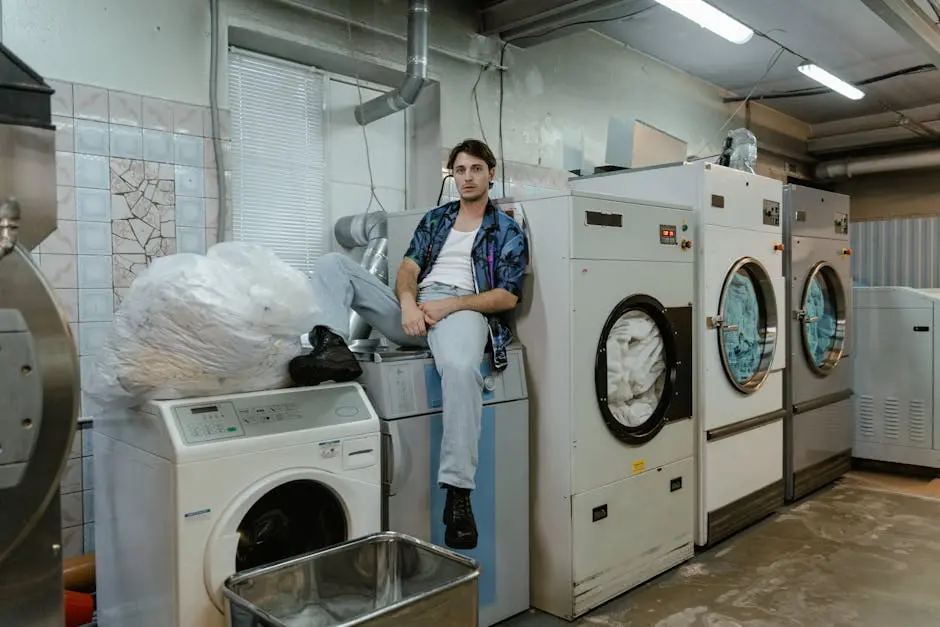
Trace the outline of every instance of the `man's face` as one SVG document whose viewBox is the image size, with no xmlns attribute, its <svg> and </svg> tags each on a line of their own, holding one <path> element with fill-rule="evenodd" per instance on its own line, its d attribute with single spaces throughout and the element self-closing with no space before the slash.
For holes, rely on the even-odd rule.
<svg viewBox="0 0 940 627">
<path fill-rule="evenodd" d="M 495 174 L 495 168 L 490 169 L 483 160 L 463 152 L 457 155 L 452 169 L 461 200 L 469 202 L 477 201 L 487 196 L 489 189 L 489 185 Z"/>
</svg>

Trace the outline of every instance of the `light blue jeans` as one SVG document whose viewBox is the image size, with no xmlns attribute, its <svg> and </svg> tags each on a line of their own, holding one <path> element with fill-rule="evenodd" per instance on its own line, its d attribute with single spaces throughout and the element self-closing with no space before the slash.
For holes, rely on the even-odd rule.
<svg viewBox="0 0 940 627">
<path fill-rule="evenodd" d="M 478 462 L 478 446 L 481 428 L 483 379 L 480 370 L 488 336 L 487 324 L 484 315 L 471 311 L 456 311 L 429 328 L 427 338 L 408 336 L 402 329 L 400 304 L 392 289 L 381 282 L 348 257 L 339 253 L 329 253 L 319 259 L 312 280 L 317 311 L 316 325 L 324 326 L 348 340 L 350 311 L 354 310 L 369 324 L 397 345 L 408 347 L 429 347 L 442 380 L 443 406 L 443 432 L 438 483 L 473 490 Z M 418 300 L 422 302 L 472 294 L 468 291 L 441 284 L 431 284 L 421 289 Z"/>
</svg>

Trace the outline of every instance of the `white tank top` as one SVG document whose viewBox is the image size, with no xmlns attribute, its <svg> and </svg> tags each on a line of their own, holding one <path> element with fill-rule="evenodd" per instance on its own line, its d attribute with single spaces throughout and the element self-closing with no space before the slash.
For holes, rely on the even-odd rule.
<svg viewBox="0 0 940 627">
<path fill-rule="evenodd" d="M 452 228 L 444 244 L 429 273 L 421 283 L 420 288 L 432 283 L 437 283 L 457 287 L 470 291 L 474 291 L 474 284 L 471 255 L 472 247 L 479 228 L 469 232 L 462 232 Z"/>
</svg>

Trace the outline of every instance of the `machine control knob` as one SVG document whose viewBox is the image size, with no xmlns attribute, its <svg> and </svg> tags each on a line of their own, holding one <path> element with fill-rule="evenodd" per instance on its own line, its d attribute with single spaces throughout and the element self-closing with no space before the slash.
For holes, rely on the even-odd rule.
<svg viewBox="0 0 940 627">
<path fill-rule="evenodd" d="M 785 251 L 785 247 L 783 243 L 778 243 L 774 245 L 774 251 L 779 252 Z"/>
<path fill-rule="evenodd" d="M 494 391 L 496 387 L 496 382 L 493 376 L 486 376 L 483 381 L 483 386 L 486 391 L 490 392 Z"/>
<path fill-rule="evenodd" d="M 845 248 L 841 249 L 840 254 L 843 256 L 848 256 L 852 254 L 852 249 L 850 248 Z"/>
<path fill-rule="evenodd" d="M 686 250 L 692 248 L 692 241 L 683 239 L 681 242 L 681 249 Z"/>
<path fill-rule="evenodd" d="M 688 230 L 688 226 L 687 224 L 683 224 L 681 228 L 682 231 L 684 232 Z"/>
</svg>

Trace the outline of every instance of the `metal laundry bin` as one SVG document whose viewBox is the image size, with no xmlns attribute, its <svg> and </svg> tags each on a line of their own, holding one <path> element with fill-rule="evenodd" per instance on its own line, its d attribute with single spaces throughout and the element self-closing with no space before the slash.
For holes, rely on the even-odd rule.
<svg viewBox="0 0 940 627">
<path fill-rule="evenodd" d="M 404 534 L 393 532 L 381 532 L 323 550 L 232 575 L 224 584 L 225 610 L 229 627 L 386 627 L 406 625 L 417 627 L 478 627 L 478 585 L 479 567 L 475 561 Z"/>
</svg>

